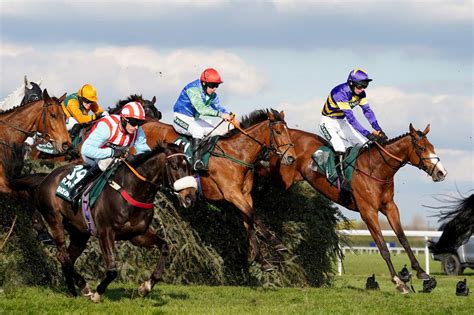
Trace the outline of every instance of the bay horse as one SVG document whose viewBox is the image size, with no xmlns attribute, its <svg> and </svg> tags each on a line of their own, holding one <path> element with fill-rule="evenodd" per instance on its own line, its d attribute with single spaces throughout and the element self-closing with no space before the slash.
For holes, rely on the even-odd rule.
<svg viewBox="0 0 474 315">
<path fill-rule="evenodd" d="M 218 140 L 209 160 L 208 167 L 209 171 L 200 177 L 201 182 L 202 194 L 207 201 L 217 201 L 226 200 L 238 208 L 241 212 L 252 252 L 252 259 L 258 261 L 264 270 L 268 271 L 274 268 L 261 257 L 256 240 L 254 223 L 261 228 L 264 238 L 279 251 L 286 250 L 281 241 L 270 233 L 261 220 L 254 212 L 252 196 L 253 176 L 256 161 L 261 152 L 272 151 L 281 159 L 281 164 L 290 165 L 295 161 L 295 154 L 284 118 L 284 113 L 271 110 L 256 110 L 241 120 L 241 132 L 237 128 L 230 131 Z M 142 126 L 149 144 L 159 141 L 173 142 L 180 136 L 171 125 L 156 121 L 149 121 Z"/>
<path fill-rule="evenodd" d="M 423 132 L 417 130 L 410 124 L 408 133 L 390 140 L 382 145 L 374 143 L 359 152 L 352 178 L 352 195 L 349 203 L 345 204 L 341 201 L 338 189 L 330 184 L 325 175 L 312 170 L 312 154 L 321 146 L 329 146 L 329 143 L 318 135 L 296 129 L 289 129 L 290 136 L 295 146 L 296 161 L 292 166 L 281 165 L 276 158 L 272 158 L 269 169 L 260 166 L 258 173 L 263 176 L 276 176 L 276 182 L 287 189 L 296 181 L 306 180 L 313 188 L 331 200 L 351 210 L 359 212 L 362 219 L 366 224 L 390 272 L 392 281 L 396 284 L 396 288 L 404 294 L 409 292 L 407 287 L 399 278 L 393 266 L 387 246 L 381 231 L 378 219 L 379 211 L 386 216 L 390 225 L 407 254 L 410 260 L 412 269 L 416 270 L 418 279 L 429 280 L 430 278 L 422 268 L 414 255 L 401 225 L 399 210 L 394 200 L 394 177 L 397 171 L 406 164 L 414 165 L 430 175 L 435 182 L 444 180 L 447 173 L 436 154 L 433 146 L 426 136 L 430 129 L 429 124 Z"/>
<path fill-rule="evenodd" d="M 56 150 L 60 152 L 65 152 L 71 144 L 71 140 L 67 131 L 65 120 L 65 115 L 60 104 L 65 97 L 65 93 L 61 98 L 50 97 L 46 89 L 42 92 L 42 99 L 38 100 L 22 105 L 17 106 L 0 113 L 0 145 L 5 148 L 14 144 L 22 144 L 28 136 L 40 133 L 41 137 L 52 143 Z M 11 189 L 7 185 L 3 170 L 3 165 L 0 164 L 0 192 L 10 193 Z"/>
<path fill-rule="evenodd" d="M 122 160 L 97 200 L 91 210 L 91 217 L 95 228 L 91 228 L 85 221 L 82 211 L 77 209 L 78 205 L 73 205 L 55 195 L 59 183 L 71 170 L 76 165 L 72 164 L 60 167 L 47 174 L 18 175 L 18 159 L 6 158 L 5 166 L 10 184 L 18 190 L 25 191 L 29 193 L 35 208 L 40 212 L 50 228 L 57 248 L 57 257 L 61 265 L 68 289 L 72 296 L 77 296 L 75 285 L 77 285 L 83 294 L 90 297 L 92 301 L 99 302 L 107 287 L 117 277 L 117 270 L 114 253 L 114 244 L 116 240 L 128 240 L 134 245 L 148 248 L 161 247 L 161 253 L 157 264 L 149 279 L 140 285 L 138 294 L 145 296 L 161 278 L 169 252 L 167 244 L 149 227 L 154 215 L 153 201 L 158 189 L 177 196 L 179 203 L 184 207 L 190 207 L 196 199 L 196 180 L 191 176 L 191 168 L 183 152 L 183 147 L 172 144 L 159 145 L 151 151 L 135 156 L 128 164 Z M 86 248 L 91 232 L 98 238 L 106 266 L 106 277 L 98 285 L 95 293 L 92 293 L 83 277 L 73 268 L 76 260 Z M 65 230 L 69 235 L 69 247 L 65 242 Z M 111 184 L 117 185 L 122 189 L 113 188 Z"/>
</svg>

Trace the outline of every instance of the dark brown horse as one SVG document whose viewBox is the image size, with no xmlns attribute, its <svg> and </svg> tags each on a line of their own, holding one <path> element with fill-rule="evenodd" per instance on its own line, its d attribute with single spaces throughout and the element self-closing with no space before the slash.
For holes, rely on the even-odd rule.
<svg viewBox="0 0 474 315">
<path fill-rule="evenodd" d="M 243 118 L 241 123 L 244 133 L 236 129 L 232 130 L 224 137 L 219 140 L 210 157 L 208 166 L 209 170 L 206 175 L 201 176 L 202 193 L 206 200 L 211 201 L 227 200 L 238 208 L 243 216 L 244 224 L 253 253 L 252 258 L 260 262 L 265 271 L 273 268 L 263 260 L 257 246 L 254 228 L 254 224 L 260 226 L 266 240 L 278 250 L 286 249 L 277 238 L 270 233 L 254 212 L 251 194 L 253 182 L 255 163 L 262 150 L 268 150 L 277 154 L 285 166 L 293 163 L 295 155 L 284 119 L 284 113 L 273 110 L 256 110 L 248 116 Z M 146 135 L 148 143 L 154 143 L 159 140 L 169 142 L 175 141 L 179 136 L 171 125 L 155 121 L 143 124 L 143 129 Z"/>
<path fill-rule="evenodd" d="M 41 137 L 52 143 L 57 151 L 64 152 L 71 145 L 71 140 L 67 131 L 65 123 L 65 115 L 60 105 L 65 96 L 64 94 L 61 98 L 50 97 L 45 89 L 42 94 L 43 99 L 12 108 L 4 112 L 0 113 L 0 145 L 8 147 L 13 144 L 21 144 L 29 136 L 41 133 Z M 3 170 L 3 166 L 0 163 L 0 192 L 12 192 L 6 183 Z"/>
<path fill-rule="evenodd" d="M 355 167 L 352 179 L 352 196 L 349 204 L 341 204 L 338 189 L 330 184 L 324 175 L 311 169 L 312 162 L 312 155 L 320 146 L 329 144 L 318 135 L 295 129 L 289 129 L 290 136 L 295 146 L 296 156 L 296 163 L 290 166 L 280 165 L 276 159 L 272 160 L 270 170 L 263 168 L 259 168 L 259 174 L 271 176 L 277 174 L 278 183 L 288 188 L 296 181 L 305 180 L 315 189 L 331 200 L 340 204 L 351 210 L 359 212 L 377 245 L 389 269 L 393 281 L 401 293 L 408 293 L 408 289 L 403 282 L 399 279 L 391 261 L 390 254 L 382 234 L 378 219 L 378 213 L 382 212 L 387 218 L 391 226 L 405 250 L 411 262 L 411 266 L 417 273 L 417 278 L 426 280 L 430 279 L 416 259 L 405 235 L 402 227 L 398 208 L 394 201 L 394 185 L 393 178 L 397 171 L 406 164 L 411 164 L 421 169 L 431 176 L 434 181 L 442 181 L 447 173 L 436 154 L 433 146 L 426 136 L 430 129 L 429 124 L 423 132 L 415 130 L 410 123 L 408 133 L 393 139 L 382 145 L 375 143 L 360 152 Z"/>
<path fill-rule="evenodd" d="M 191 169 L 181 148 L 172 144 L 166 146 L 159 146 L 149 152 L 136 156 L 128 165 L 121 161 L 117 169 L 104 189 L 91 210 L 91 217 L 96 229 L 92 229 L 86 223 L 81 210 L 57 196 L 55 192 L 60 181 L 75 165 L 68 165 L 58 168 L 49 174 L 35 174 L 22 177 L 15 173 L 18 168 L 12 159 L 6 159 L 6 168 L 10 184 L 18 190 L 28 191 L 35 207 L 39 210 L 49 226 L 57 247 L 57 257 L 61 264 L 68 289 L 73 296 L 77 295 L 75 285 L 79 287 L 83 294 L 90 296 L 97 303 L 109 284 L 117 275 L 114 253 L 114 244 L 116 240 L 130 240 L 134 245 L 150 248 L 161 246 L 161 254 L 157 265 L 150 278 L 139 286 L 139 294 L 144 295 L 149 293 L 162 274 L 168 254 L 167 244 L 149 226 L 154 214 L 153 201 L 158 190 L 167 191 L 177 196 L 181 206 L 190 207 L 196 199 L 196 180 L 191 176 Z M 74 270 L 74 264 L 86 247 L 90 234 L 90 229 L 98 238 L 106 265 L 106 276 L 97 287 L 97 291 L 93 295 L 82 276 Z M 69 234 L 70 243 L 67 248 L 65 242 L 65 229 Z M 117 190 L 117 184 L 122 187 L 122 190 Z"/>
</svg>

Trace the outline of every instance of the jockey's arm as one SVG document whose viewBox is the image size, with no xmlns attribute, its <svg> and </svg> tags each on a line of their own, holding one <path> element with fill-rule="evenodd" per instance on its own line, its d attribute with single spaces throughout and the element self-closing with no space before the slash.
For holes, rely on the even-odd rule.
<svg viewBox="0 0 474 315">
<path fill-rule="evenodd" d="M 340 110 L 345 114 L 345 117 L 349 124 L 360 133 L 366 137 L 371 133 L 363 127 L 358 121 L 354 115 L 352 110 L 348 102 L 342 101 L 337 101 L 337 105 Z"/>
<path fill-rule="evenodd" d="M 114 152 L 112 148 L 107 147 L 102 149 L 102 145 L 108 141 L 110 137 L 110 131 L 108 127 L 105 122 L 99 122 L 97 126 L 84 142 L 81 149 L 81 154 L 89 158 L 94 159 L 102 159 L 112 157 Z"/>
<path fill-rule="evenodd" d="M 382 130 L 380 126 L 379 125 L 374 113 L 371 109 L 368 103 L 367 103 L 363 105 L 360 105 L 363 111 L 364 115 L 367 119 L 371 125 L 373 129 L 377 131 L 381 131 Z"/>
<path fill-rule="evenodd" d="M 138 130 L 137 138 L 135 142 L 134 147 L 136 151 L 136 154 L 145 153 L 143 152 L 151 151 L 151 150 L 147 143 L 145 134 L 142 128 L 140 127 Z"/>
<path fill-rule="evenodd" d="M 196 110 L 199 114 L 201 116 L 208 116 L 217 117 L 219 113 L 219 111 L 211 107 L 206 105 L 202 99 L 200 90 L 197 88 L 189 88 L 186 92 L 189 98 L 191 103 Z"/>
<path fill-rule="evenodd" d="M 83 114 L 83 113 L 80 108 L 79 102 L 76 100 L 71 100 L 68 105 L 67 109 L 73 117 L 73 118 L 77 120 L 77 122 L 81 124 L 90 122 L 96 119 L 96 115 L 95 114 L 87 115 Z"/>
<path fill-rule="evenodd" d="M 90 108 L 90 110 L 96 114 L 96 116 L 97 116 L 102 113 L 104 112 L 104 111 L 98 103 L 93 103 Z"/>
</svg>

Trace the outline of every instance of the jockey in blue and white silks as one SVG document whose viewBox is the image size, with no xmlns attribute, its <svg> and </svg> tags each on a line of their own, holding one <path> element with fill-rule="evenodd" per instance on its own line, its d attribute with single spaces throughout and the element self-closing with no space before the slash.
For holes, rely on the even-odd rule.
<svg viewBox="0 0 474 315">
<path fill-rule="evenodd" d="M 201 160 L 201 153 L 199 149 L 201 140 L 212 131 L 214 135 L 223 134 L 212 130 L 216 127 L 209 122 L 201 118 L 205 116 L 218 117 L 238 125 L 239 123 L 229 111 L 220 104 L 220 101 L 215 91 L 223 82 L 218 72 L 215 69 L 209 68 L 203 71 L 199 79 L 192 82 L 186 85 L 181 92 L 173 108 L 174 113 L 173 126 L 177 133 L 193 137 L 193 165 L 195 170 L 206 170 Z"/>
<path fill-rule="evenodd" d="M 128 102 L 122 109 L 120 115 L 112 115 L 104 117 L 97 121 L 81 148 L 81 153 L 84 160 L 88 165 L 92 166 L 85 175 L 76 185 L 71 193 L 72 199 L 76 199 L 84 186 L 93 178 L 107 169 L 114 159 L 122 156 L 129 147 L 135 147 L 137 154 L 151 150 L 146 142 L 146 138 L 141 126 L 145 121 L 145 112 L 141 104 L 137 102 Z"/>
</svg>

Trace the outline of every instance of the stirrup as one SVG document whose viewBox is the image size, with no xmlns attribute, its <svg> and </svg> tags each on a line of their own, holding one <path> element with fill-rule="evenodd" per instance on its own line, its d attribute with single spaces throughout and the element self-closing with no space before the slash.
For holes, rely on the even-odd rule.
<svg viewBox="0 0 474 315">
<path fill-rule="evenodd" d="M 194 168 L 195 171 L 208 171 L 208 170 L 204 164 L 201 160 L 197 160 L 194 164 L 193 168 Z"/>
</svg>

